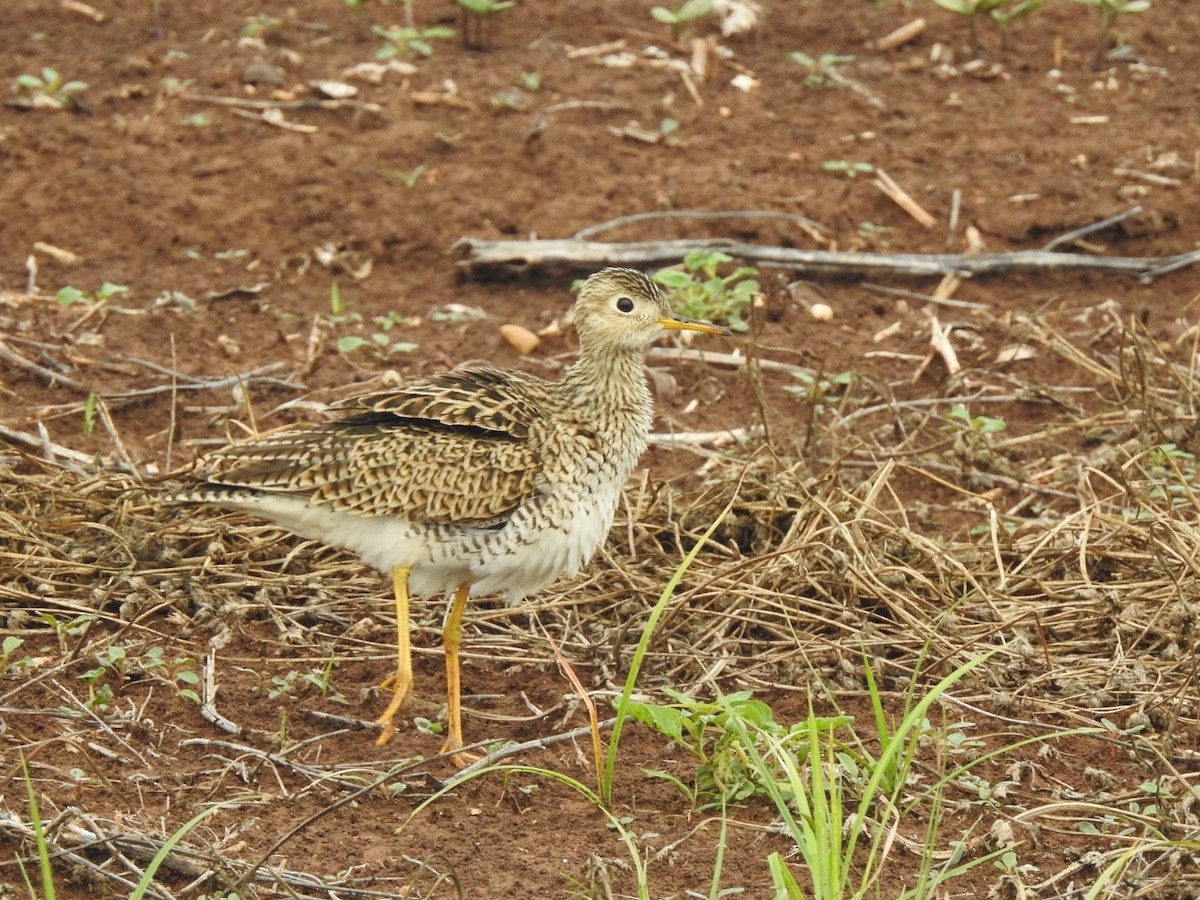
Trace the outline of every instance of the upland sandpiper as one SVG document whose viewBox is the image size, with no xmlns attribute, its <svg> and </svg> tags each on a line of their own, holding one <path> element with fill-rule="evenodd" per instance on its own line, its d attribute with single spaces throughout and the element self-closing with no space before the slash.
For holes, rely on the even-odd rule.
<svg viewBox="0 0 1200 900">
<path fill-rule="evenodd" d="M 462 763 L 459 655 L 462 616 L 469 596 L 503 593 L 517 600 L 580 568 L 591 558 L 610 530 L 622 488 L 645 447 L 653 409 L 642 360 L 647 347 L 670 330 L 728 334 L 727 329 L 675 315 L 653 281 L 634 269 L 608 268 L 585 280 L 573 311 L 581 354 L 556 382 L 522 372 L 472 364 L 336 403 L 341 418 L 328 423 L 291 425 L 212 453 L 201 462 L 202 485 L 177 499 L 216 504 L 267 518 L 304 537 L 351 550 L 392 577 L 397 627 L 397 669 L 384 685 L 393 687 L 391 702 L 378 719 L 380 746 L 392 739 L 395 717 L 413 682 L 409 637 L 409 595 L 455 594 L 443 627 L 448 703 L 448 736 L 443 750 Z"/>
</svg>

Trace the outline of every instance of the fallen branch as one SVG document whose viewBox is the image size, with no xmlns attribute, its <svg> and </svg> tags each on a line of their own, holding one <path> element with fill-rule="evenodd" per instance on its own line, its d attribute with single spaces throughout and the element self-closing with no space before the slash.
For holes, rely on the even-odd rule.
<svg viewBox="0 0 1200 900">
<path fill-rule="evenodd" d="M 806 273 L 833 273 L 845 275 L 876 275 L 881 273 L 914 277 L 941 277 L 951 273 L 969 276 L 1006 272 L 1060 270 L 1115 272 L 1135 275 L 1145 284 L 1162 274 L 1200 262 L 1200 250 L 1167 257 L 1102 257 L 1037 250 L 975 254 L 893 254 L 857 253 L 762 246 L 729 239 L 695 239 L 614 243 L 561 239 L 503 240 L 494 241 L 464 237 L 455 242 L 455 248 L 464 248 L 469 256 L 458 263 L 474 275 L 482 276 L 488 270 L 525 271 L 549 268 L 592 269 L 606 265 L 671 265 L 693 251 L 722 251 L 740 260 L 762 266 L 786 268 Z"/>
</svg>

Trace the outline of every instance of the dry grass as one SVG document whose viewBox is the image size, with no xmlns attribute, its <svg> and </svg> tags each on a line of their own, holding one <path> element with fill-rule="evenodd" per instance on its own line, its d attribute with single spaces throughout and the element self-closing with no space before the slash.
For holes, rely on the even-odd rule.
<svg viewBox="0 0 1200 900">
<path fill-rule="evenodd" d="M 497 663 L 545 663 L 553 657 L 535 617 L 576 667 L 602 689 L 618 683 L 654 598 L 681 557 L 727 503 L 733 507 L 685 578 L 650 647 L 643 689 L 662 684 L 701 693 L 711 684 L 836 695 L 862 690 L 864 653 L 888 690 L 904 691 L 913 675 L 936 679 L 987 649 L 997 650 L 989 663 L 954 692 L 955 705 L 1007 726 L 1047 729 L 1104 724 L 1116 746 L 1140 759 L 1139 778 L 1169 780 L 1175 803 L 1160 802 L 1154 833 L 1180 840 L 1196 833 L 1189 765 L 1200 718 L 1196 649 L 1200 564 L 1200 474 L 1193 459 L 1161 447 L 1189 444 L 1196 430 L 1196 374 L 1187 348 L 1160 348 L 1136 329 L 1106 315 L 1085 347 L 1036 319 L 1000 323 L 1012 340 L 1072 362 L 1075 384 L 1022 384 L 1007 370 L 967 372 L 949 391 L 992 417 L 1018 407 L 1041 416 L 1041 430 L 982 432 L 946 420 L 951 404 L 905 403 L 879 391 L 820 405 L 811 422 L 805 462 L 780 459 L 766 448 L 711 459 L 701 487 L 643 483 L 632 488 L 603 556 L 582 577 L 560 583 L 517 609 L 483 604 L 469 616 L 465 653 Z M 247 617 L 263 621 L 292 654 L 320 660 L 331 652 L 391 659 L 383 580 L 347 557 L 240 518 L 162 507 L 158 488 L 125 475 L 85 475 L 10 455 L 0 461 L 0 610 L 5 634 L 61 648 L 0 679 L 0 711 L 27 737 L 22 748 L 34 761 L 46 741 L 90 742 L 86 731 L 102 718 L 85 712 L 76 671 L 102 648 L 124 639 L 185 645 L 196 658 Z M 419 627 L 437 630 L 444 601 L 424 598 L 413 607 Z M 79 820 L 67 818 L 51 832 L 60 847 L 79 849 Z M 10 769 L 4 791 L 11 812 L 24 791 Z M 97 618 L 70 635 L 51 627 L 84 615 Z M 9 811 L 0 828 L 16 836 L 29 826 Z M 1042 807 L 1030 802 L 1012 812 L 1016 819 L 1037 818 Z M 378 773 L 362 769 L 344 782 L 357 785 Z M 107 844 L 114 859 L 131 846 Z"/>
</svg>

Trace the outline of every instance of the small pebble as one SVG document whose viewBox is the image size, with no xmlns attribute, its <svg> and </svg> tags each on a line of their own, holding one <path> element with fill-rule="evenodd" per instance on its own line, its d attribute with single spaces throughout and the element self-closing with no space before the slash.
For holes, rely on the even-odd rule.
<svg viewBox="0 0 1200 900">
<path fill-rule="evenodd" d="M 831 306 L 827 304 L 818 302 L 812 304 L 809 311 L 811 316 L 818 321 L 829 321 L 833 318 L 834 312 Z"/>
<path fill-rule="evenodd" d="M 286 77 L 282 69 L 274 64 L 263 61 L 254 61 L 245 66 L 241 75 L 242 82 L 246 84 L 274 86 L 279 86 L 285 83 Z"/>
<path fill-rule="evenodd" d="M 503 325 L 500 329 L 500 333 L 503 339 L 521 355 L 528 355 L 537 350 L 540 344 L 540 340 L 538 336 L 525 327 L 511 323 Z"/>
</svg>

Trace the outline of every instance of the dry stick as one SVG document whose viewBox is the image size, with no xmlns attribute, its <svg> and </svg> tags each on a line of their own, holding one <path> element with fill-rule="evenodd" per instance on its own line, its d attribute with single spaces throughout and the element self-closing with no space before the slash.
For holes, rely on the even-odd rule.
<svg viewBox="0 0 1200 900">
<path fill-rule="evenodd" d="M 812 229 L 818 232 L 828 233 L 829 229 L 816 221 L 795 214 L 764 210 L 725 210 L 715 211 L 693 210 L 659 210 L 628 215 L 612 219 L 577 231 L 572 237 L 579 241 L 589 240 L 599 233 L 639 222 L 666 219 L 699 219 L 704 220 L 769 218 L 796 223 L 806 230 Z"/>
<path fill-rule="evenodd" d="M 1129 209 L 1096 222 L 1073 230 L 1060 235 L 1043 245 L 1041 249 L 1045 251 L 1052 251 L 1057 247 L 1113 225 L 1142 212 L 1142 207 L 1138 204 Z"/>
<path fill-rule="evenodd" d="M 543 750 L 562 742 L 574 740 L 592 734 L 592 724 L 558 734 L 540 738 L 517 744 L 508 744 L 488 754 L 488 756 L 458 771 L 443 782 L 444 786 L 448 788 L 458 783 L 472 773 L 493 765 L 507 758 L 530 751 Z M 612 728 L 616 721 L 614 717 L 598 723 L 597 728 L 602 731 Z"/>
<path fill-rule="evenodd" d="M 948 297 L 941 297 L 931 294 L 923 293 L 866 282 L 861 282 L 858 287 L 879 293 L 891 295 L 947 307 L 979 311 L 984 311 L 991 308 L 991 304 L 960 300 Z"/>
<path fill-rule="evenodd" d="M 51 386 L 63 385 L 79 392 L 88 393 L 88 388 L 81 382 L 42 366 L 29 360 L 17 353 L 4 341 L 0 339 L 0 361 L 7 362 L 17 367 L 47 380 Z"/>
<path fill-rule="evenodd" d="M 370 112 L 378 112 L 383 108 L 378 104 L 347 99 L 330 99 L 310 98 L 292 101 L 279 101 L 194 94 L 184 93 L 179 96 L 181 100 L 225 106 L 235 108 L 266 110 L 270 109 L 285 110 L 319 109 L 328 110 L 335 110 L 345 107 L 360 109 Z"/>
<path fill-rule="evenodd" d="M 936 219 L 925 210 L 883 170 L 877 167 L 873 184 L 905 211 L 915 220 L 924 227 L 931 228 L 936 224 Z"/>
<path fill-rule="evenodd" d="M 600 734 L 599 720 L 595 703 L 589 692 L 585 689 L 573 668 L 567 660 L 543 623 L 538 618 L 538 623 L 560 669 L 568 678 L 587 710 L 594 757 L 595 773 L 599 783 L 602 770 L 602 744 Z"/>
<path fill-rule="evenodd" d="M 93 456 L 50 442 L 48 434 L 40 423 L 38 423 L 41 437 L 37 437 L 0 424 L 0 439 L 16 445 L 27 447 L 33 450 L 41 450 L 44 458 L 51 462 L 67 465 L 67 462 L 90 467 L 97 461 Z M 124 464 L 118 464 L 113 467 L 120 471 L 126 471 Z"/>
<path fill-rule="evenodd" d="M 905 44 L 919 36 L 925 29 L 927 21 L 923 18 L 919 18 L 897 28 L 874 42 L 873 49 L 877 52 L 885 52 Z"/>
<path fill-rule="evenodd" d="M 489 240 L 463 237 L 453 246 L 467 250 L 468 258 L 457 263 L 473 273 L 481 269 L 500 268 L 523 271 L 549 267 L 590 270 L 603 265 L 635 265 L 674 264 L 690 252 L 701 250 L 720 250 L 736 258 L 762 266 L 786 268 L 804 272 L 864 275 L 881 273 L 917 277 L 943 276 L 950 272 L 972 275 L 1019 271 L 1105 271 L 1137 275 L 1144 284 L 1160 274 L 1200 262 L 1200 250 L 1166 257 L 1099 257 L 1036 250 L 978 254 L 889 254 L 840 252 L 757 245 L 729 239 L 701 239 L 613 243 L 583 241 L 575 239 Z"/>
<path fill-rule="evenodd" d="M 218 712 L 215 705 L 216 688 L 215 681 L 216 649 L 210 648 L 204 659 L 203 674 L 202 701 L 199 709 L 202 718 L 231 734 L 240 735 L 242 731 L 241 727 Z"/>
</svg>

